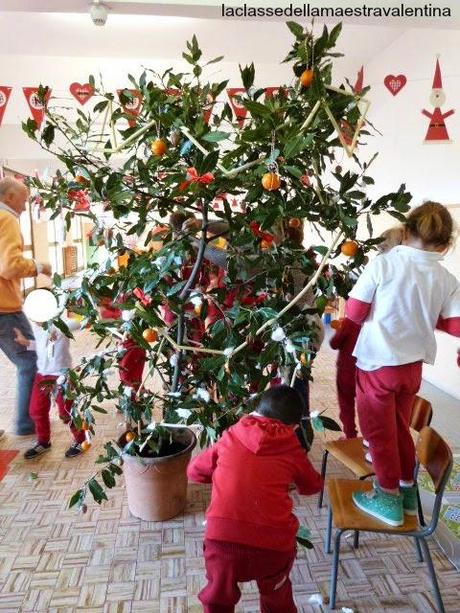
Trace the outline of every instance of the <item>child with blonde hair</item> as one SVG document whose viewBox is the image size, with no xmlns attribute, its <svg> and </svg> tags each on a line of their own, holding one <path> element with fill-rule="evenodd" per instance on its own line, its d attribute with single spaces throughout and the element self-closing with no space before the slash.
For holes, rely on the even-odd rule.
<svg viewBox="0 0 460 613">
<path fill-rule="evenodd" d="M 436 342 L 434 332 L 436 327 L 460 338 L 460 285 L 458 280 L 441 265 L 442 256 L 454 242 L 454 224 L 449 211 L 441 204 L 428 202 L 411 211 L 404 225 L 403 243 L 370 262 L 352 290 L 346 308 L 347 317 L 362 326 L 354 353 L 357 360 L 357 408 L 362 435 L 368 440 L 376 476 L 373 491 L 353 493 L 353 501 L 359 509 L 392 526 L 402 525 L 404 514 L 417 514 L 416 486 L 414 482 L 415 450 L 409 426 L 412 406 L 421 383 L 423 362 L 433 364 L 436 354 Z"/>
</svg>

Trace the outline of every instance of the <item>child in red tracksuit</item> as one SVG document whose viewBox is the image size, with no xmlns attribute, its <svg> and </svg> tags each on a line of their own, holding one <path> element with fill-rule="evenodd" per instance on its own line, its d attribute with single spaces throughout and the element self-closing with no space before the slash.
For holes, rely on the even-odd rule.
<svg viewBox="0 0 460 613">
<path fill-rule="evenodd" d="M 63 334 L 58 328 L 52 326 L 47 330 L 40 324 L 33 323 L 34 341 L 27 339 L 18 328 L 14 329 L 16 342 L 37 354 L 37 373 L 34 380 L 29 408 L 30 416 L 35 424 L 37 439 L 36 445 L 25 452 L 24 459 L 35 459 L 51 449 L 51 433 L 50 422 L 51 394 L 55 391 L 55 397 L 60 419 L 68 425 L 73 436 L 74 442 L 65 453 L 66 458 L 74 458 L 82 453 L 81 443 L 85 440 L 85 432 L 76 428 L 72 423 L 71 410 L 72 402 L 64 399 L 62 392 L 59 386 L 59 379 L 63 370 L 71 368 L 70 339 Z M 80 330 L 81 324 L 74 320 L 69 319 L 65 322 L 70 331 Z"/>
<path fill-rule="evenodd" d="M 356 374 L 356 359 L 353 355 L 356 342 L 360 332 L 360 326 L 348 318 L 344 318 L 338 321 L 338 327 L 334 335 L 330 340 L 331 349 L 338 350 L 338 355 L 336 365 L 336 381 L 339 409 L 339 417 L 342 424 L 344 433 L 346 438 L 356 438 L 357 434 L 355 419 Z"/>
<path fill-rule="evenodd" d="M 321 478 L 309 461 L 295 434 L 303 412 L 302 399 L 294 389 L 284 385 L 268 389 L 262 396 L 256 412 L 244 417 L 234 426 L 227 430 L 219 441 L 193 459 L 188 468 L 189 481 L 212 484 L 212 496 L 206 515 L 204 554 L 208 584 L 199 594 L 205 613 L 232 613 L 241 595 L 238 583 L 256 580 L 260 593 L 260 612 L 265 613 L 296 613 L 289 574 L 296 556 L 296 538 L 299 522 L 292 512 L 293 504 L 289 494 L 289 486 L 294 482 L 300 494 L 311 495 L 320 491 L 322 484 Z"/>
<path fill-rule="evenodd" d="M 356 358 L 352 355 L 360 332 L 361 327 L 351 320 L 344 317 L 338 321 L 338 328 L 335 334 L 330 340 L 331 349 L 339 350 L 336 365 L 336 383 L 339 407 L 339 416 L 346 438 L 355 438 L 357 434 L 355 415 L 356 377 Z M 403 238 L 403 226 L 397 226 L 383 232 L 381 236 L 382 242 L 376 246 L 380 254 L 386 253 L 394 247 L 400 244 Z M 368 443 L 364 441 L 366 448 Z"/>
<path fill-rule="evenodd" d="M 417 514 L 416 486 L 414 482 L 415 452 L 409 425 L 412 406 L 421 383 L 423 362 L 434 364 L 436 353 L 436 342 L 434 332 L 436 327 L 455 336 L 460 336 L 460 282 L 438 262 L 454 241 L 454 225 L 449 211 L 440 204 L 429 202 L 411 211 L 405 222 L 403 244 L 376 258 L 366 267 L 350 294 L 346 310 L 346 316 L 362 326 L 354 354 L 357 359 L 357 407 L 361 430 L 369 445 L 376 477 L 374 489 L 369 492 L 355 492 L 352 500 L 360 510 L 392 526 L 403 525 L 404 514 Z"/>
</svg>

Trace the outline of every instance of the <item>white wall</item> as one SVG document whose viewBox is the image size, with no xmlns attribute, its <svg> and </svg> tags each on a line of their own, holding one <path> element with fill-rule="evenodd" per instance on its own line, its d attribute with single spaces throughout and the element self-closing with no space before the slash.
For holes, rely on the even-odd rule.
<svg viewBox="0 0 460 613">
<path fill-rule="evenodd" d="M 372 173 L 381 194 L 404 182 L 414 198 L 414 206 L 429 198 L 447 204 L 460 203 L 459 167 L 460 163 L 460 68 L 458 64 L 458 50 L 460 46 L 460 31 L 435 31 L 408 30 L 366 66 L 367 83 L 372 85 L 372 103 L 370 119 L 383 134 L 373 140 L 372 147 L 380 151 Z M 439 332 L 438 337 L 438 356 L 434 367 L 425 367 L 424 378 L 455 397 L 460 399 L 460 378 L 456 360 L 457 348 L 460 344 L 458 339 Z M 439 54 L 446 102 L 442 112 L 455 108 L 455 114 L 445 120 L 452 144 L 423 144 L 429 120 L 420 113 L 423 108 L 431 112 L 430 96 L 437 54 Z M 406 74 L 408 83 L 394 98 L 382 84 L 386 74 Z M 460 253 L 459 249 L 445 264 L 457 276 L 460 272 Z M 392 222 L 387 219 L 382 219 L 379 230 Z"/>
</svg>

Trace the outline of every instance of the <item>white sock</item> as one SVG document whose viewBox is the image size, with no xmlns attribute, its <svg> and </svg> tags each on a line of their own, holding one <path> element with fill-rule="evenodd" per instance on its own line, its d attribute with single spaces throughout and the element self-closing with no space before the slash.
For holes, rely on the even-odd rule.
<svg viewBox="0 0 460 613">
<path fill-rule="evenodd" d="M 414 481 L 404 481 L 400 480 L 400 487 L 404 487 L 408 488 L 409 487 L 413 487 L 414 485 Z"/>
</svg>

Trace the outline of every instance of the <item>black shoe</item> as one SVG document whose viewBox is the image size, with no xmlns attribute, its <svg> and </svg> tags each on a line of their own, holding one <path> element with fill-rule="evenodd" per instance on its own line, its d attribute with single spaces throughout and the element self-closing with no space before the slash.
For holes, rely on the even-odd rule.
<svg viewBox="0 0 460 613">
<path fill-rule="evenodd" d="M 69 447 L 70 448 L 66 450 L 65 455 L 66 458 L 72 458 L 77 456 L 84 452 L 83 451 L 81 447 L 81 444 L 77 443 L 75 443 Z"/>
<path fill-rule="evenodd" d="M 24 454 L 24 458 L 27 459 L 34 459 L 50 450 L 51 448 L 51 443 L 46 444 L 42 444 L 38 443 L 35 446 L 27 450 Z"/>
</svg>

